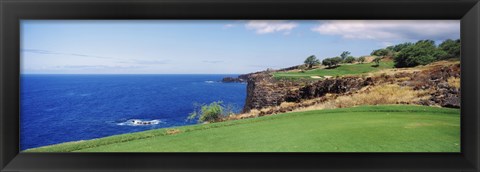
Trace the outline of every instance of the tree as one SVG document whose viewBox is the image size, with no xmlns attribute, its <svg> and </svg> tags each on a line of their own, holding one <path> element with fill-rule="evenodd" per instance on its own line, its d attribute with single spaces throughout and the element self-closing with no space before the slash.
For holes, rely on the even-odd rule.
<svg viewBox="0 0 480 172">
<path fill-rule="evenodd" d="M 445 51 L 444 52 L 443 56 L 438 56 L 437 59 L 440 60 L 454 58 L 458 58 L 460 57 L 461 45 L 460 39 L 455 40 L 447 39 L 439 45 L 439 49 L 443 51 Z"/>
<path fill-rule="evenodd" d="M 344 61 L 346 63 L 351 63 L 355 62 L 356 59 L 352 56 L 349 56 L 345 58 Z"/>
<path fill-rule="evenodd" d="M 352 53 L 348 51 L 347 51 L 343 51 L 340 56 L 342 60 L 344 60 Z"/>
<path fill-rule="evenodd" d="M 436 57 L 441 56 L 442 52 L 437 49 L 437 48 L 434 41 L 430 40 L 421 40 L 417 42 L 414 45 L 406 47 L 399 52 L 395 57 L 394 59 L 395 67 L 413 67 L 419 65 L 425 65 L 430 63 L 436 60 Z"/>
<path fill-rule="evenodd" d="M 382 58 L 383 57 L 376 57 L 373 61 L 375 62 L 375 66 L 378 67 Z"/>
<path fill-rule="evenodd" d="M 364 63 L 366 59 L 365 60 L 365 56 L 362 56 L 358 58 L 357 61 L 363 64 Z"/>
<path fill-rule="evenodd" d="M 342 61 L 341 57 L 335 57 L 331 58 L 327 58 L 322 61 L 322 64 L 329 67 L 329 68 L 335 66 L 337 66 L 341 61 L 342 63 Z"/>
<path fill-rule="evenodd" d="M 322 60 L 322 65 L 326 66 L 330 67 L 329 68 L 333 66 L 332 59 L 333 58 L 324 58 L 326 59 Z"/>
<path fill-rule="evenodd" d="M 332 60 L 333 64 L 336 66 L 342 62 L 342 58 L 340 57 L 333 57 Z"/>
<path fill-rule="evenodd" d="M 306 66 L 307 65 L 310 70 L 314 65 L 316 65 L 320 64 L 320 61 L 313 55 L 309 56 L 304 62 Z"/>
<path fill-rule="evenodd" d="M 388 57 L 386 56 L 390 57 L 393 56 L 394 53 L 392 53 L 394 52 L 388 49 L 380 49 L 372 51 L 371 55 L 375 56 Z"/>
<path fill-rule="evenodd" d="M 405 42 L 407 43 L 403 43 L 387 47 L 386 49 L 394 52 L 398 52 L 407 47 L 410 46 L 414 45 L 414 44 L 410 42 Z"/>
</svg>

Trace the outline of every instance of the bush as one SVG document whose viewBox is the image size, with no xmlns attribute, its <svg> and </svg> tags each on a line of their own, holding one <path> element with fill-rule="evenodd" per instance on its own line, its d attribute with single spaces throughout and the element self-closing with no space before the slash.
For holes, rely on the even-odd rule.
<svg viewBox="0 0 480 172">
<path fill-rule="evenodd" d="M 434 41 L 430 40 L 420 40 L 413 45 L 404 48 L 394 57 L 395 67 L 413 67 L 419 65 L 426 65 L 438 59 L 436 57 L 442 56 L 445 52 L 438 50 L 436 46 Z"/>
<path fill-rule="evenodd" d="M 192 120 L 198 117 L 198 122 L 214 122 L 218 121 L 224 117 L 233 114 L 233 106 L 229 105 L 230 106 L 224 106 L 222 101 L 216 101 L 218 102 L 213 102 L 207 105 L 203 104 L 194 104 L 195 108 L 194 112 L 190 113 L 188 120 Z"/>
<path fill-rule="evenodd" d="M 364 63 L 366 59 L 365 60 L 365 56 L 362 56 L 358 58 L 357 61 L 361 63 Z"/>
<path fill-rule="evenodd" d="M 352 56 L 349 56 L 345 58 L 344 61 L 346 63 L 351 63 L 355 62 L 356 59 Z"/>
<path fill-rule="evenodd" d="M 461 46 L 461 44 L 460 39 L 455 40 L 447 39 L 439 45 L 439 49 L 445 52 L 443 54 L 436 59 L 438 59 L 440 60 L 454 58 L 460 58 Z"/>
</svg>

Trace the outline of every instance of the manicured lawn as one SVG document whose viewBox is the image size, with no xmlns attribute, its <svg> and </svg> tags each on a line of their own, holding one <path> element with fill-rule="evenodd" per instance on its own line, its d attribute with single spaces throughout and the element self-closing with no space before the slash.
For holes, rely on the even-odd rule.
<svg viewBox="0 0 480 172">
<path fill-rule="evenodd" d="M 129 134 L 113 136 L 94 140 L 68 143 L 28 150 L 30 152 L 67 152 L 71 151 L 80 152 L 460 152 L 460 113 L 458 109 L 402 105 L 386 105 L 384 106 L 366 106 L 350 108 L 289 113 L 256 118 L 216 123 L 180 127 L 176 128 L 181 133 L 171 134 L 166 134 L 168 129 L 161 129 Z"/>
<path fill-rule="evenodd" d="M 341 66 L 331 69 L 316 69 L 305 71 L 304 73 L 300 72 L 277 72 L 273 74 L 275 78 L 280 79 L 290 79 L 307 78 L 314 79 L 310 76 L 319 76 L 317 77 L 330 76 L 334 77 L 337 76 L 350 75 L 361 74 L 379 70 L 393 68 L 394 63 L 392 62 L 381 62 L 379 66 L 377 67 L 373 67 L 371 66 L 375 64 L 373 63 L 355 64 L 342 64 Z"/>
</svg>

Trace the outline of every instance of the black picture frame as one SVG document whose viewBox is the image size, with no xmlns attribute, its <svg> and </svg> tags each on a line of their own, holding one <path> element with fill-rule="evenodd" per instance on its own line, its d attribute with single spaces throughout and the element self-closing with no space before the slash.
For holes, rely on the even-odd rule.
<svg viewBox="0 0 480 172">
<path fill-rule="evenodd" d="M 479 129 L 479 110 L 480 24 L 480 4 L 478 0 L 325 0 L 161 0 L 121 0 L 115 1 L 99 0 L 0 0 L 0 15 L 1 20 L 0 33 L 0 66 L 0 171 L 354 171 L 480 171 Z M 461 87 L 462 91 L 461 102 L 461 153 L 19 153 L 19 64 L 20 45 L 19 24 L 21 19 L 228 19 L 433 19 L 461 19 L 461 29 L 462 54 L 461 63 Z"/>
</svg>

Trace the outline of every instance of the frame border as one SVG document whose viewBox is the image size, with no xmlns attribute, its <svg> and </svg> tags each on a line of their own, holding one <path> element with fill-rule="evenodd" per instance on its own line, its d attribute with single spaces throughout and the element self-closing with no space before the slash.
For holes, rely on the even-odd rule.
<svg viewBox="0 0 480 172">
<path fill-rule="evenodd" d="M 480 84 L 479 80 L 480 54 L 480 4 L 478 0 L 355 0 L 302 0 L 298 1 L 290 0 L 176 0 L 121 0 L 117 1 L 109 0 L 0 0 L 0 143 L 0 171 L 71 171 L 110 171 L 156 170 L 173 171 L 300 171 L 350 171 L 354 170 L 401 171 L 480 171 L 479 150 L 479 114 Z M 18 143 L 19 133 L 19 57 L 20 39 L 19 29 L 21 19 L 161 19 L 461 19 L 462 62 L 461 131 L 462 153 L 19 153 Z"/>
</svg>

